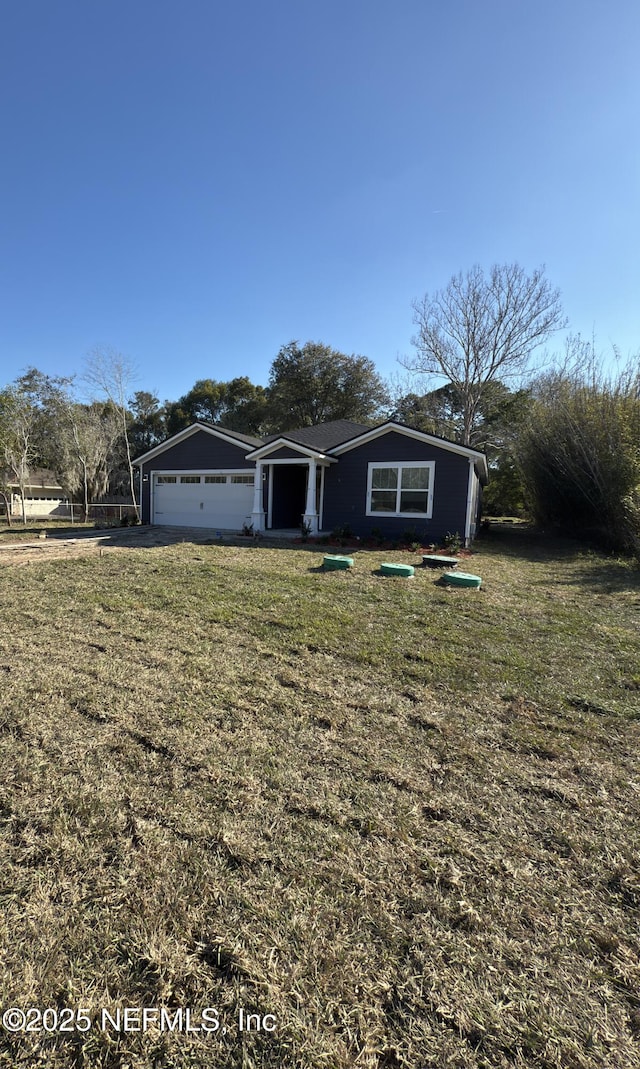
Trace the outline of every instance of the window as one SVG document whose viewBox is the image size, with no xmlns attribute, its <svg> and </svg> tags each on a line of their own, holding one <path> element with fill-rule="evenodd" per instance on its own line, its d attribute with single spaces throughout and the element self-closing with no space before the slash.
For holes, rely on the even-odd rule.
<svg viewBox="0 0 640 1069">
<path fill-rule="evenodd" d="M 176 476 L 160 475 L 156 477 L 156 484 L 159 485 L 175 483 L 177 482 Z"/>
<path fill-rule="evenodd" d="M 203 481 L 207 484 L 226 484 L 226 475 L 212 475 L 210 476 L 205 476 Z"/>
<path fill-rule="evenodd" d="M 201 481 L 201 477 L 194 475 L 184 475 L 180 477 L 180 482 L 184 484 L 184 483 L 193 484 L 199 484 Z"/>
<path fill-rule="evenodd" d="M 369 463 L 368 473 L 367 515 L 410 516 L 430 517 L 432 512 L 434 462 L 415 462 L 411 463 Z"/>
<path fill-rule="evenodd" d="M 254 486 L 254 475 L 231 475 L 231 483 L 249 485 Z"/>
</svg>

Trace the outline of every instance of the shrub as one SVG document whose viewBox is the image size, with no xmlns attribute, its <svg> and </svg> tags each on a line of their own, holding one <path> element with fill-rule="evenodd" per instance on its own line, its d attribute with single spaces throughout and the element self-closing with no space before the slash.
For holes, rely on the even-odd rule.
<svg viewBox="0 0 640 1069">
<path fill-rule="evenodd" d="M 444 545 L 450 553 L 455 554 L 461 550 L 463 543 L 459 531 L 454 534 L 447 532 L 443 540 Z"/>
<path fill-rule="evenodd" d="M 349 525 L 339 525 L 334 528 L 331 533 L 331 540 L 340 545 L 344 545 L 348 540 L 353 539 L 354 535 Z"/>
<path fill-rule="evenodd" d="M 604 374 L 590 347 L 573 339 L 574 363 L 537 381 L 531 415 L 519 442 L 518 454 L 531 509 L 536 521 L 543 525 L 553 525 L 569 533 L 596 539 L 610 548 L 640 552 L 640 372 L 630 367 L 612 377 Z"/>
</svg>

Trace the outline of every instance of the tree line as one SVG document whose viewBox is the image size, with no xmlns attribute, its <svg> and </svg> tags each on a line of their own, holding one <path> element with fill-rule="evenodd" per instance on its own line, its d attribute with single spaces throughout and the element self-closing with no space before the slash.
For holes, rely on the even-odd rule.
<svg viewBox="0 0 640 1069">
<path fill-rule="evenodd" d="M 22 520 L 26 523 L 25 496 L 34 470 L 40 468 L 51 470 L 68 496 L 82 505 L 87 516 L 89 503 L 100 499 L 109 493 L 116 495 L 128 494 L 135 507 L 134 469 L 130 434 L 132 415 L 126 398 L 130 367 L 117 353 L 93 353 L 87 362 L 83 377 L 83 387 L 94 386 L 94 396 L 81 400 L 83 390 L 72 378 L 52 377 L 32 367 L 0 391 L 0 500 L 10 523 L 10 487 L 17 485 L 22 503 Z"/>
<path fill-rule="evenodd" d="M 251 436 L 258 437 L 331 420 L 348 419 L 368 424 L 389 409 L 389 392 L 370 358 L 344 354 L 322 343 L 293 341 L 282 347 L 272 363 L 267 387 L 253 384 L 245 375 L 226 381 L 202 379 L 180 398 L 162 403 L 150 390 L 135 390 L 136 367 L 122 355 L 110 350 L 96 350 L 88 357 L 81 375 L 68 378 L 50 376 L 32 367 L 0 391 L 0 498 L 9 520 L 9 486 L 17 484 L 23 504 L 31 473 L 36 468 L 52 469 L 65 492 L 88 512 L 89 503 L 100 499 L 106 494 L 127 495 L 135 505 L 134 459 L 199 419 Z"/>
<path fill-rule="evenodd" d="M 563 354 L 543 357 L 539 369 L 533 366 L 534 355 L 565 325 L 559 291 L 550 285 L 541 267 L 528 275 L 517 263 L 455 274 L 444 288 L 414 302 L 414 355 L 401 361 L 409 377 L 393 383 L 382 379 L 369 357 L 344 354 L 323 343 L 290 341 L 274 357 L 265 388 L 242 375 L 229 380 L 200 379 L 179 399 L 161 401 L 149 390 L 135 390 L 135 367 L 118 353 L 102 349 L 91 354 L 81 375 L 72 379 L 52 378 L 33 368 L 0 391 L 0 500 L 7 495 L 7 478 L 17 481 L 23 495 L 31 468 L 51 468 L 68 494 L 84 506 L 108 493 L 135 496 L 133 459 L 199 419 L 257 438 L 340 418 L 370 425 L 389 418 L 487 452 L 491 478 L 483 500 L 486 514 L 526 513 L 539 523 L 597 536 L 612 546 L 640 551 L 640 366 L 638 358 L 609 376 L 593 345 L 570 335 Z"/>
</svg>

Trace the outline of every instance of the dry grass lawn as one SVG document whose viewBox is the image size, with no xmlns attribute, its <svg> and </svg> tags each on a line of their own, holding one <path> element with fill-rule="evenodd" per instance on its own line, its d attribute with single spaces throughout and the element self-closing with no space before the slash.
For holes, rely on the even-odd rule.
<svg viewBox="0 0 640 1069">
<path fill-rule="evenodd" d="M 84 1030 L 11 1032 L 0 1027 L 0 1066 L 61 1069 L 347 1069 L 526 1069 L 631 1069 L 640 1065 L 640 777 L 637 763 L 640 708 L 640 572 L 630 564 L 514 531 L 481 542 L 466 568 L 485 580 L 479 592 L 443 588 L 431 570 L 417 569 L 414 580 L 383 579 L 375 572 L 382 559 L 414 560 L 410 554 L 357 552 L 354 571 L 322 573 L 319 548 L 187 543 L 155 548 L 111 548 L 91 556 L 0 568 L 0 686 L 1 1008 L 52 1007 L 46 1023 L 58 1027 L 64 1007 L 89 1014 Z M 165 1021 L 149 1019 L 147 1031 L 102 1026 L 101 1009 L 115 1017 L 125 1007 L 166 1008 Z M 239 1010 L 264 1017 L 271 1030 L 240 1031 Z M 218 1019 L 218 1031 L 186 1031 L 186 1008 L 193 1027 Z"/>
</svg>

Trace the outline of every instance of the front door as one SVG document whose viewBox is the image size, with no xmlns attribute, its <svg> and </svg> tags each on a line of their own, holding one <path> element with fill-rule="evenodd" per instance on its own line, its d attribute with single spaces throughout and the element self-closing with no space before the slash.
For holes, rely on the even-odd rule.
<svg viewBox="0 0 640 1069">
<path fill-rule="evenodd" d="M 300 527 L 305 510 L 306 500 L 308 469 L 308 464 L 272 464 L 272 508 L 271 529 L 291 529 Z"/>
</svg>

